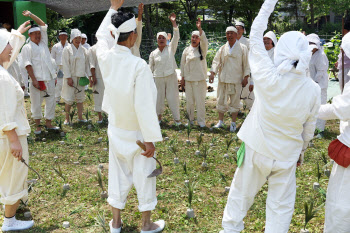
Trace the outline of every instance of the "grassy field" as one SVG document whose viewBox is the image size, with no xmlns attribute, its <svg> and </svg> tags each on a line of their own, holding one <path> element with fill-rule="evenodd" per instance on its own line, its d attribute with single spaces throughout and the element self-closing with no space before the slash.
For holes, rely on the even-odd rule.
<svg viewBox="0 0 350 233">
<path fill-rule="evenodd" d="M 85 102 L 85 111 L 89 110 L 92 123 L 78 124 L 75 116 L 73 126 L 62 126 L 66 137 L 50 132 L 46 132 L 36 138 L 32 132 L 29 138 L 30 163 L 47 181 L 41 180 L 31 187 L 28 206 L 21 205 L 17 215 L 24 220 L 23 213 L 29 209 L 32 213 L 35 225 L 29 232 L 105 232 L 103 228 L 104 221 L 108 230 L 108 223 L 112 215 L 106 199 L 101 199 L 100 194 L 102 190 L 98 185 L 97 174 L 99 164 L 103 165 L 102 173 L 105 189 L 108 183 L 108 153 L 107 122 L 100 126 L 96 124 L 97 117 L 93 110 L 92 94 Z M 190 134 L 191 145 L 186 145 L 187 133 L 185 126 L 178 128 L 172 126 L 172 118 L 167 108 L 162 127 L 163 136 L 170 139 L 157 144 L 157 155 L 164 167 L 164 172 L 157 180 L 158 205 L 152 216 L 153 220 L 162 219 L 166 221 L 165 232 L 219 232 L 221 228 L 221 221 L 228 194 L 225 190 L 225 186 L 230 186 L 236 168 L 235 155 L 235 147 L 239 146 L 239 141 L 234 141 L 228 150 L 229 158 L 223 158 L 226 152 L 226 141 L 237 135 L 229 132 L 228 128 L 212 132 L 209 128 L 201 129 L 195 126 Z M 321 159 L 320 155 L 327 152 L 328 143 L 339 133 L 337 121 L 327 122 L 326 138 L 321 140 L 314 140 L 314 147 L 307 149 L 304 166 L 297 169 L 297 194 L 295 210 L 291 225 L 290 232 L 300 232 L 304 222 L 304 202 L 314 200 L 317 207 L 324 202 L 324 198 L 320 193 L 313 190 L 313 183 L 317 181 L 317 161 L 323 174 L 325 163 Z M 245 219 L 246 228 L 244 232 L 263 232 L 265 221 L 265 202 L 267 194 L 266 184 L 257 195 L 254 204 Z M 124 224 L 123 232 L 140 232 L 141 213 L 137 209 L 136 191 L 131 190 L 126 208 L 123 212 L 122 217 Z M 186 217 L 188 195 L 185 188 L 185 179 L 195 184 L 192 205 L 196 216 L 193 220 Z M 212 143 L 206 160 L 207 168 L 201 166 L 204 159 L 202 155 L 194 155 L 198 147 L 195 139 L 203 132 L 203 142 L 200 150 Z M 323 232 L 324 214 L 323 207 L 315 219 L 311 220 L 308 229 L 312 232 Z M 217 114 L 215 110 L 215 100 L 207 99 L 207 126 L 212 125 L 217 122 Z M 64 121 L 64 105 L 60 104 L 56 109 L 57 122 Z M 178 151 L 179 164 L 174 164 L 174 154 L 168 149 L 171 143 L 176 144 Z M 322 174 L 320 182 L 322 188 L 327 189 L 328 178 Z M 62 225 L 64 221 L 69 221 L 71 227 L 65 230 Z M 26 99 L 26 108 L 30 117 L 30 99 Z M 63 187 L 64 183 L 70 183 L 70 190 L 64 192 Z M 36 179 L 36 174 L 30 171 L 28 179 Z M 55 172 L 54 169 L 61 169 L 64 179 Z M 244 114 L 238 121 L 238 126 L 243 122 Z M 182 111 L 184 117 L 184 101 L 181 101 Z M 34 130 L 34 121 L 30 119 L 30 124 Z M 187 173 L 185 173 L 183 165 L 186 161 Z M 98 142 L 98 137 L 102 137 L 102 142 Z M 227 116 L 226 123 L 230 122 Z M 105 218 L 105 221 L 98 220 Z M 60 141 L 64 142 L 63 146 Z"/>
</svg>

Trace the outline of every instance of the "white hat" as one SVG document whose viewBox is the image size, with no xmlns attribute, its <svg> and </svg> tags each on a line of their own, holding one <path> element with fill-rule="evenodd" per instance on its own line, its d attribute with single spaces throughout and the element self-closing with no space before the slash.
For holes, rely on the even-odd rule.
<svg viewBox="0 0 350 233">
<path fill-rule="evenodd" d="M 34 27 L 33 27 L 28 30 L 28 34 L 33 33 L 31 32 L 41 31 L 40 27 L 38 26 Z"/>
<path fill-rule="evenodd" d="M 312 43 L 316 45 L 317 47 L 317 49 L 321 49 L 321 43 L 320 39 L 318 35 L 313 33 L 314 34 L 310 34 L 307 36 L 307 40 Z"/>
<path fill-rule="evenodd" d="M 272 31 L 267 32 L 264 36 L 264 37 L 271 39 L 273 42 L 275 47 L 277 46 L 277 42 L 278 42 L 277 38 L 274 32 Z"/>
<path fill-rule="evenodd" d="M 11 34 L 5 29 L 0 29 L 0 55 L 3 52 L 9 42 L 10 36 Z"/>
<path fill-rule="evenodd" d="M 108 28 L 112 33 L 114 35 L 115 43 L 117 43 L 120 35 L 122 33 L 126 33 L 134 31 L 136 28 L 137 27 L 136 22 L 135 16 L 132 17 L 132 18 L 128 20 L 123 23 L 117 28 L 112 24 L 109 25 Z"/>
<path fill-rule="evenodd" d="M 166 32 L 161 32 L 157 33 L 157 41 L 159 37 L 160 36 L 164 36 L 167 40 L 167 36 L 168 37 Z"/>
<path fill-rule="evenodd" d="M 244 29 L 244 34 L 246 34 L 245 24 L 242 22 L 237 22 L 236 21 L 235 26 L 242 26 Z"/>
<path fill-rule="evenodd" d="M 81 36 L 82 38 L 87 39 L 87 35 L 84 33 L 82 33 Z"/>
<path fill-rule="evenodd" d="M 237 33 L 237 29 L 233 26 L 229 26 L 228 28 L 227 26 L 226 32 L 233 32 Z"/>
<path fill-rule="evenodd" d="M 289 72 L 293 69 L 295 62 L 298 62 L 296 69 L 297 73 L 302 73 L 306 72 L 307 68 L 309 67 L 309 63 L 311 59 L 312 54 L 309 47 L 309 43 L 305 36 L 300 32 L 295 31 L 291 31 L 284 34 L 280 39 L 275 49 L 274 60 L 275 65 L 277 68 L 278 73 L 282 75 Z"/>
<path fill-rule="evenodd" d="M 347 57 L 350 57 L 350 33 L 348 33 L 343 37 L 341 47 L 342 48 L 344 52 Z"/>
<path fill-rule="evenodd" d="M 73 40 L 73 39 L 77 37 L 82 37 L 81 31 L 78 29 L 72 29 L 71 31 L 70 40 L 71 44 Z"/>
<path fill-rule="evenodd" d="M 195 35 L 199 37 L 200 36 L 200 32 L 198 31 L 193 31 L 192 34 L 192 36 Z"/>
</svg>

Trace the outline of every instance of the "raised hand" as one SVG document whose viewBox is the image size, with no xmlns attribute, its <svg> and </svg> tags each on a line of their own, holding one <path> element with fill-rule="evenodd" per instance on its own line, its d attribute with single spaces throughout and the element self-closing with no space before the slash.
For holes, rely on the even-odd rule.
<svg viewBox="0 0 350 233">
<path fill-rule="evenodd" d="M 22 35 L 24 33 L 31 28 L 31 25 L 27 25 L 31 23 L 30 22 L 29 20 L 25 22 L 18 28 L 18 30 Z"/>
<path fill-rule="evenodd" d="M 142 3 L 140 3 L 138 7 L 138 15 L 142 15 L 144 10 L 144 4 Z"/>
<path fill-rule="evenodd" d="M 171 16 L 170 14 L 169 18 L 172 23 L 173 27 L 177 27 L 176 21 L 176 17 L 175 13 L 171 13 Z"/>
<path fill-rule="evenodd" d="M 30 11 L 26 10 L 25 9 L 22 13 L 22 15 L 26 17 L 30 17 L 30 16 L 32 13 Z"/>
<path fill-rule="evenodd" d="M 196 23 L 196 27 L 197 25 L 198 30 L 201 30 L 201 20 L 199 17 Z"/>
<path fill-rule="evenodd" d="M 117 10 L 124 4 L 124 0 L 111 0 L 111 8 L 115 10 Z"/>
</svg>

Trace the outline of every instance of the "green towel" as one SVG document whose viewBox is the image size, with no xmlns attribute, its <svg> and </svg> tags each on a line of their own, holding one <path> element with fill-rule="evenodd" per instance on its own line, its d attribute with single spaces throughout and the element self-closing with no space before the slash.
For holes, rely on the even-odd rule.
<svg viewBox="0 0 350 233">
<path fill-rule="evenodd" d="M 237 156 L 237 162 L 238 168 L 241 167 L 241 166 L 243 163 L 245 155 L 245 144 L 243 141 L 242 143 L 239 150 L 238 149 Z"/>
<path fill-rule="evenodd" d="M 89 79 L 86 77 L 80 77 L 79 80 L 79 85 L 81 86 L 85 86 L 89 84 Z"/>
</svg>

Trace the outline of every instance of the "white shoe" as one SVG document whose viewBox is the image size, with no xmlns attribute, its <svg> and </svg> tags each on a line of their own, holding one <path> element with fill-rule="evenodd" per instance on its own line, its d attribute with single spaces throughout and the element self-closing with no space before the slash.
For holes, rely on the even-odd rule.
<svg viewBox="0 0 350 233">
<path fill-rule="evenodd" d="M 43 132 L 41 130 L 37 130 L 33 132 L 35 133 L 33 134 L 38 135 L 39 135 Z"/>
<path fill-rule="evenodd" d="M 221 128 L 225 125 L 220 121 L 214 126 L 212 127 L 214 128 Z"/>
<path fill-rule="evenodd" d="M 230 132 L 235 132 L 236 130 L 236 123 L 234 122 L 232 122 L 230 128 Z"/>
<path fill-rule="evenodd" d="M 98 124 L 102 124 L 103 122 L 103 120 L 99 121 L 97 121 Z"/>
<path fill-rule="evenodd" d="M 83 120 L 79 120 L 80 123 L 87 123 L 88 121 L 84 119 Z"/>
<path fill-rule="evenodd" d="M 30 228 L 34 225 L 34 221 L 33 220 L 29 221 L 22 221 L 18 220 L 14 217 L 12 218 L 5 218 L 4 221 L 3 225 L 1 229 L 3 231 L 18 231 L 25 230 Z"/>
<path fill-rule="evenodd" d="M 165 226 L 165 222 L 164 220 L 160 220 L 156 222 L 153 222 L 159 226 L 157 229 L 149 231 L 142 231 L 141 229 L 141 233 L 157 233 L 163 231 Z"/>
<path fill-rule="evenodd" d="M 194 124 L 194 121 L 190 121 L 191 126 L 195 125 Z M 188 123 L 186 123 L 185 126 L 188 127 Z"/>
<path fill-rule="evenodd" d="M 49 130 L 59 130 L 60 128 L 56 126 L 55 126 L 51 128 L 46 128 Z"/>
<path fill-rule="evenodd" d="M 70 122 L 66 121 L 65 120 L 64 125 L 70 125 Z"/>
<path fill-rule="evenodd" d="M 175 126 L 179 126 L 183 124 L 179 121 L 180 122 L 177 122 L 175 121 L 174 124 Z"/>
<path fill-rule="evenodd" d="M 117 228 L 117 229 L 112 227 L 112 225 L 113 219 L 112 219 L 109 224 L 110 230 L 111 233 L 120 233 L 122 228 L 123 227 Z"/>
<path fill-rule="evenodd" d="M 199 124 L 199 127 L 203 128 L 207 126 L 204 124 Z"/>
</svg>

